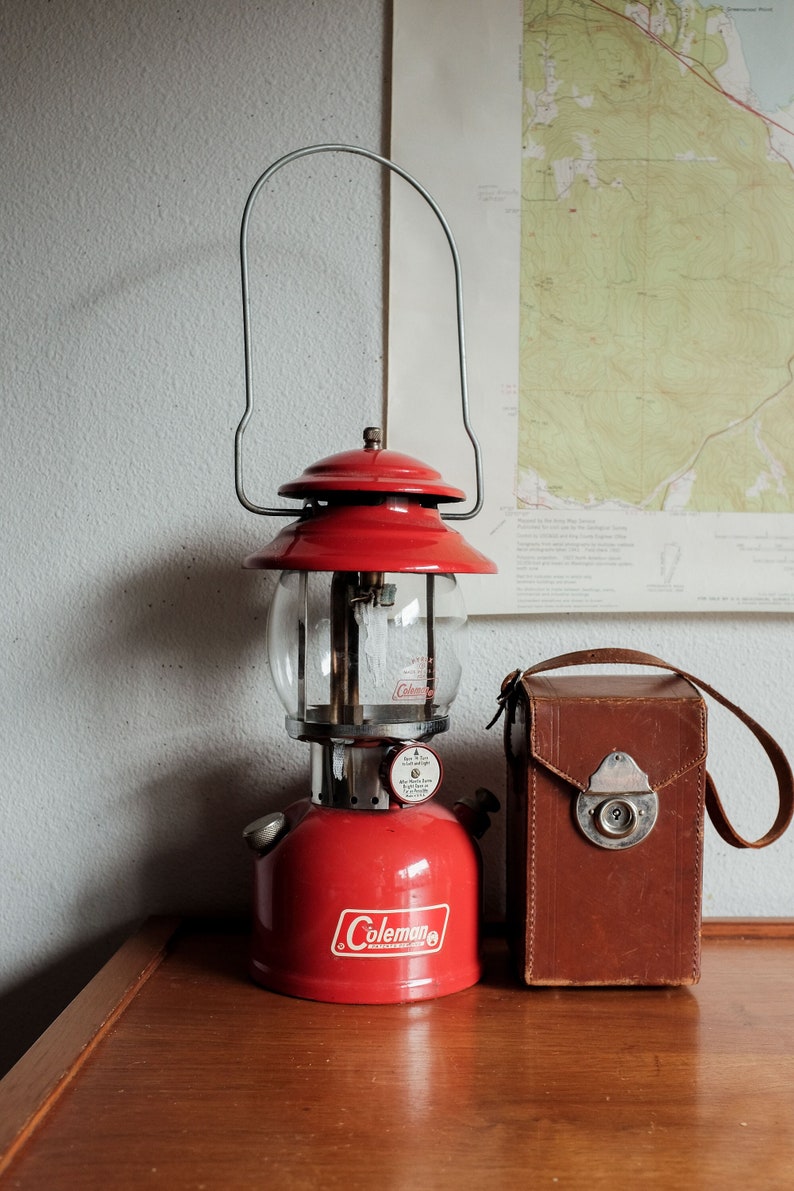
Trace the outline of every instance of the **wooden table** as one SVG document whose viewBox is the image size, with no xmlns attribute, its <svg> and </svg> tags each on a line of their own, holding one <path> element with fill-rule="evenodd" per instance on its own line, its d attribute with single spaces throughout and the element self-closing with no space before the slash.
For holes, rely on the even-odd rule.
<svg viewBox="0 0 794 1191">
<path fill-rule="evenodd" d="M 487 944 L 487 976 L 477 988 L 438 1000 L 406 1006 L 335 1006 L 296 1000 L 263 991 L 246 979 L 244 932 L 153 921 L 124 946 L 0 1084 L 0 1147 L 6 1154 L 2 1188 L 94 1188 L 321 1189 L 550 1188 L 794 1188 L 794 922 L 712 923 L 705 929 L 702 983 L 690 990 L 525 990 L 514 985 L 500 940 Z"/>
</svg>

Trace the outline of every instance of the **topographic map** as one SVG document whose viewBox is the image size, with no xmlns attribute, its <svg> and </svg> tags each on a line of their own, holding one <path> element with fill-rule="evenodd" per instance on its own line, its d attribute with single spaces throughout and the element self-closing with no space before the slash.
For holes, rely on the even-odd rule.
<svg viewBox="0 0 794 1191">
<path fill-rule="evenodd" d="M 772 106 L 792 94 L 765 94 L 751 75 L 735 19 L 740 13 L 767 44 L 767 66 L 774 58 L 773 8 L 725 9 L 664 0 L 651 6 L 598 0 L 527 3 L 524 11 L 524 104 L 520 382 L 519 499 L 528 507 L 604 506 L 657 510 L 787 512 L 794 509 L 794 139 L 792 118 Z"/>
<path fill-rule="evenodd" d="M 395 0 L 391 155 L 421 179 L 443 208 L 458 238 L 465 278 L 473 419 L 483 445 L 486 502 L 465 535 L 499 564 L 500 581 L 471 579 L 465 593 L 471 611 L 492 612 L 583 610 L 794 611 L 794 55 L 794 0 L 705 6 L 693 0 L 433 0 Z M 455 432 L 448 405 L 439 414 L 427 395 L 451 387 L 440 365 L 448 335 L 439 321 L 446 300 L 431 246 L 404 194 L 392 188 L 389 361 L 389 443 L 427 457 L 464 490 L 472 488 L 468 446 Z"/>
</svg>

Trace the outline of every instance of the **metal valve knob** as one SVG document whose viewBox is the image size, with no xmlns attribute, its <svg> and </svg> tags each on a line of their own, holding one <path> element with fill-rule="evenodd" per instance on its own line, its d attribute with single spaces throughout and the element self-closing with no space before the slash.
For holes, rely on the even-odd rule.
<svg viewBox="0 0 794 1191">
<path fill-rule="evenodd" d="M 286 816 L 281 812 L 272 812 L 255 820 L 246 827 L 243 832 L 243 838 L 251 849 L 261 854 L 267 851 L 283 833 L 287 826 Z"/>
</svg>

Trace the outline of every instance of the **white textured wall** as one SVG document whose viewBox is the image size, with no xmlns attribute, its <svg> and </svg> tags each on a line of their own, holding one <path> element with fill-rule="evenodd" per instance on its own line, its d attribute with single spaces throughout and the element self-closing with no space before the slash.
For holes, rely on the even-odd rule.
<svg viewBox="0 0 794 1191">
<path fill-rule="evenodd" d="M 5 0 L 0 17 L 3 225 L 2 335 L 3 467 L 2 669 L 3 829 L 0 835 L 0 988 L 14 1044 L 39 1025 L 133 922 L 152 912 L 227 910 L 245 905 L 249 864 L 239 839 L 245 821 L 302 793 L 307 750 L 287 739 L 269 680 L 261 638 L 270 579 L 239 571 L 239 560 L 274 528 L 240 509 L 232 490 L 232 438 L 243 400 L 237 233 L 243 201 L 258 173 L 278 155 L 303 144 L 334 139 L 386 150 L 388 18 L 383 0 L 183 0 Z M 249 474 L 254 495 L 269 503 L 277 485 L 321 454 L 357 444 L 362 425 L 378 420 L 383 366 L 380 177 L 371 164 L 337 156 L 291 167 L 271 202 L 261 201 L 253 238 L 263 417 L 252 435 Z M 444 749 L 449 786 L 502 785 L 501 736 L 482 731 L 504 672 L 555 652 L 607 642 L 649 648 L 701 674 L 751 711 L 793 752 L 791 617 L 656 618 L 564 616 L 475 621 L 470 669 Z M 794 837 L 763 854 L 736 854 L 708 834 L 705 912 L 780 915 L 794 913 Z M 741 729 L 713 716 L 713 768 L 740 827 L 759 835 L 771 819 L 772 777 Z M 490 914 L 500 912 L 502 831 L 486 841 Z"/>
</svg>

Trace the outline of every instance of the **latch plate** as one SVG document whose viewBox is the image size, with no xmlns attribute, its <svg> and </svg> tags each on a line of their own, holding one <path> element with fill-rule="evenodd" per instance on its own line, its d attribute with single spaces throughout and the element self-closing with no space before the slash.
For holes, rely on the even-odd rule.
<svg viewBox="0 0 794 1191">
<path fill-rule="evenodd" d="M 650 786 L 647 776 L 627 752 L 616 751 L 607 755 L 590 778 L 587 789 L 578 795 L 575 808 L 577 822 L 586 838 L 600 847 L 613 850 L 624 850 L 635 846 L 646 838 L 655 825 L 658 815 L 658 795 Z"/>
</svg>

